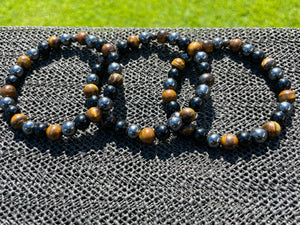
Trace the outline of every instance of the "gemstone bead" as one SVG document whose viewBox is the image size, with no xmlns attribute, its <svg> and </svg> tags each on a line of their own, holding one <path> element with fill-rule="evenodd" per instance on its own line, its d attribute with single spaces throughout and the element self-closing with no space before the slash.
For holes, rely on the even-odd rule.
<svg viewBox="0 0 300 225">
<path fill-rule="evenodd" d="M 243 131 L 241 132 L 237 135 L 239 144 L 240 146 L 245 147 L 249 146 L 251 143 L 251 134 L 249 132 Z"/>
<path fill-rule="evenodd" d="M 177 44 L 180 50 L 184 50 L 185 51 L 190 43 L 190 39 L 185 37 L 181 37 L 183 38 L 179 38 L 177 42 Z"/>
<path fill-rule="evenodd" d="M 175 113 L 174 112 L 179 110 L 180 108 L 180 104 L 179 106 L 178 102 L 174 101 L 170 101 L 168 104 L 167 102 L 166 109 L 168 113 L 169 114 Z"/>
<path fill-rule="evenodd" d="M 179 40 L 180 37 L 178 33 L 174 32 L 170 34 L 168 38 L 170 44 L 172 45 L 176 45 L 178 40 Z"/>
<path fill-rule="evenodd" d="M 29 135 L 33 134 L 35 125 L 36 124 L 32 121 L 29 120 L 25 122 L 24 123 L 22 127 L 22 130 L 24 134 Z"/>
<path fill-rule="evenodd" d="M 211 70 L 210 66 L 208 62 L 202 62 L 198 65 L 198 69 L 200 73 L 209 73 Z"/>
<path fill-rule="evenodd" d="M 281 102 L 286 101 L 290 103 L 293 103 L 295 100 L 296 96 L 294 91 L 290 90 L 284 90 L 280 92 L 279 95 L 279 101 Z"/>
<path fill-rule="evenodd" d="M 202 45 L 202 43 L 196 42 L 192 42 L 188 45 L 187 50 L 187 52 L 190 57 L 194 57 L 196 54 L 198 52 L 203 50 Z"/>
<path fill-rule="evenodd" d="M 170 134 L 170 132 L 167 126 L 163 125 L 160 125 L 156 127 L 155 130 L 156 137 L 160 140 L 167 140 L 165 139 L 169 138 Z"/>
<path fill-rule="evenodd" d="M 107 85 L 109 86 L 105 87 L 103 94 L 104 96 L 109 98 L 111 99 L 115 99 L 117 97 L 118 93 L 118 92 L 117 88 L 111 85 Z"/>
<path fill-rule="evenodd" d="M 229 150 L 234 150 L 237 146 L 238 148 L 238 143 L 239 143 L 238 139 L 235 135 L 231 134 L 224 134 L 221 138 L 221 144 L 224 149 Z"/>
<path fill-rule="evenodd" d="M 240 51 L 242 47 L 243 43 L 243 42 L 242 40 L 237 38 L 238 39 L 234 39 L 229 42 L 229 47 L 231 51 L 235 53 Z"/>
<path fill-rule="evenodd" d="M 184 125 L 180 128 L 179 133 L 180 134 L 184 136 L 189 136 L 193 135 L 193 134 L 195 130 L 195 126 L 192 124 L 188 124 Z"/>
<path fill-rule="evenodd" d="M 97 95 L 94 95 L 90 96 L 90 97 L 86 99 L 86 105 L 89 107 L 87 108 L 96 107 L 98 103 L 98 97 Z"/>
<path fill-rule="evenodd" d="M 196 89 L 196 90 L 195 94 L 199 97 L 203 99 L 208 99 L 210 95 L 211 92 L 209 86 L 205 84 L 203 84 L 199 85 Z"/>
<path fill-rule="evenodd" d="M 22 77 L 22 76 L 24 73 L 24 71 L 22 67 L 18 65 L 13 66 L 10 70 L 10 74 L 13 75 L 17 76 L 18 77 Z"/>
<path fill-rule="evenodd" d="M 116 50 L 116 49 L 114 45 L 110 43 L 107 43 L 103 45 L 101 49 L 102 54 L 106 57 L 107 56 L 112 52 L 115 52 Z"/>
<path fill-rule="evenodd" d="M 96 123 L 101 121 L 102 117 L 102 111 L 97 107 L 92 107 L 87 111 L 86 115 L 90 121 Z"/>
<path fill-rule="evenodd" d="M 1 88 L 0 93 L 2 97 L 9 97 L 13 98 L 16 97 L 17 93 L 17 91 L 15 87 L 12 85 L 9 84 L 5 85 Z"/>
<path fill-rule="evenodd" d="M 103 45 L 104 45 L 108 42 L 104 39 L 98 39 L 95 44 L 95 49 L 96 47 L 97 52 L 101 52 Z"/>
<path fill-rule="evenodd" d="M 140 34 L 139 38 L 141 42 L 141 43 L 146 44 L 148 44 L 150 40 L 150 34 L 148 32 L 144 32 Z"/>
<path fill-rule="evenodd" d="M 263 60 L 264 56 L 264 55 L 263 51 L 259 50 L 255 50 L 252 54 L 251 57 L 252 55 L 252 61 L 258 63 L 259 63 Z"/>
<path fill-rule="evenodd" d="M 136 125 L 131 125 L 128 127 L 127 134 L 128 136 L 133 139 L 138 137 L 140 130 L 138 126 Z"/>
<path fill-rule="evenodd" d="M 58 49 L 60 47 L 61 43 L 60 37 L 54 36 L 53 36 L 49 38 L 48 43 L 50 47 L 54 49 Z"/>
<path fill-rule="evenodd" d="M 283 75 L 282 71 L 279 67 L 275 67 L 271 69 L 268 74 L 269 74 L 270 81 L 271 80 L 277 80 L 283 77 Z"/>
<path fill-rule="evenodd" d="M 123 121 L 118 121 L 115 125 L 115 129 L 114 129 L 117 134 L 122 135 L 120 134 L 125 134 L 127 130 L 128 126 L 126 122 L 127 121 L 125 121 L 121 120 Z"/>
<path fill-rule="evenodd" d="M 140 42 L 140 41 L 139 37 L 135 35 L 132 35 L 127 38 L 127 43 L 130 48 L 135 49 L 139 48 Z"/>
<path fill-rule="evenodd" d="M 84 130 L 88 128 L 90 123 L 89 119 L 88 118 L 85 114 L 81 114 L 76 117 L 74 123 L 75 121 L 75 127 L 80 130 Z"/>
<path fill-rule="evenodd" d="M 204 40 L 202 44 L 202 47 L 205 52 L 209 53 L 213 51 L 214 46 L 213 41 L 209 40 Z"/>
<path fill-rule="evenodd" d="M 38 47 L 38 48 L 40 55 L 45 56 L 49 55 L 49 54 L 51 50 L 51 49 L 47 42 L 43 42 L 39 44 Z"/>
<path fill-rule="evenodd" d="M 201 75 L 198 80 L 199 82 L 199 84 L 205 84 L 210 87 L 214 84 L 214 76 L 212 74 L 208 73 L 205 73 Z"/>
<path fill-rule="evenodd" d="M 172 78 L 168 78 L 165 82 L 164 85 L 164 89 L 171 89 L 175 90 L 177 88 L 177 84 L 176 80 Z"/>
<path fill-rule="evenodd" d="M 5 97 L 1 98 L 0 104 L 1 108 L 5 110 L 9 105 L 14 105 L 16 104 L 13 98 L 9 97 Z"/>
<path fill-rule="evenodd" d="M 39 51 L 36 49 L 30 49 L 27 53 L 27 54 L 30 58 L 32 60 L 38 60 L 39 58 Z"/>
<path fill-rule="evenodd" d="M 166 89 L 162 94 L 162 99 L 164 103 L 169 103 L 171 101 L 176 101 L 177 97 L 177 95 L 175 91 L 171 89 Z"/>
<path fill-rule="evenodd" d="M 113 114 L 109 114 L 107 115 L 103 115 L 101 121 L 101 125 L 105 128 L 113 128 L 115 126 L 116 122 L 116 118 Z"/>
<path fill-rule="evenodd" d="M 123 82 L 124 80 L 122 75 L 118 73 L 113 73 L 109 76 L 108 80 L 108 84 L 111 85 L 116 86 L 114 87 L 119 87 L 123 85 Z"/>
<path fill-rule="evenodd" d="M 172 66 L 180 70 L 183 70 L 185 67 L 185 61 L 183 59 L 179 58 L 175 58 L 171 63 Z"/>
<path fill-rule="evenodd" d="M 203 128 L 196 128 L 194 132 L 194 139 L 198 142 L 204 142 L 206 140 L 207 136 L 207 131 Z"/>
<path fill-rule="evenodd" d="M 98 106 L 101 110 L 106 111 L 110 110 L 111 108 L 112 110 L 113 104 L 113 103 L 111 99 L 107 97 L 103 97 L 101 98 L 100 98 L 98 102 Z"/>
<path fill-rule="evenodd" d="M 223 41 L 221 38 L 216 38 L 213 40 L 214 48 L 216 49 L 220 49 L 222 47 Z"/>
<path fill-rule="evenodd" d="M 92 48 L 96 47 L 97 38 L 95 36 L 91 35 L 89 35 L 86 39 L 85 41 L 87 46 L 90 48 Z"/>
<path fill-rule="evenodd" d="M 195 113 L 194 109 L 187 107 L 185 108 L 184 108 L 180 111 L 180 115 L 183 122 L 184 123 L 190 123 L 196 119 L 196 111 Z"/>
<path fill-rule="evenodd" d="M 273 138 L 279 136 L 281 132 L 281 127 L 277 122 L 273 121 L 270 121 L 268 122 L 261 127 L 268 133 L 268 137 L 271 138 Z"/>
<path fill-rule="evenodd" d="M 167 123 L 169 128 L 174 131 L 179 131 L 183 124 L 181 118 L 179 117 L 171 116 L 168 120 L 168 122 Z"/>
<path fill-rule="evenodd" d="M 8 84 L 13 85 L 11 86 L 15 86 L 18 85 L 19 81 L 17 76 L 13 75 L 9 75 L 6 79 L 5 83 Z"/>
<path fill-rule="evenodd" d="M 14 115 L 18 113 L 20 113 L 20 111 L 18 107 L 14 105 L 8 105 L 5 109 L 5 116 L 9 119 Z"/>
<path fill-rule="evenodd" d="M 277 87 L 278 87 L 280 91 L 290 89 L 291 87 L 291 82 L 286 78 L 283 78 L 279 79 L 277 83 Z"/>
<path fill-rule="evenodd" d="M 24 123 L 25 122 L 27 121 L 27 117 L 23 114 L 16 114 L 11 117 L 10 122 L 11 126 L 15 129 L 21 129 Z"/>
<path fill-rule="evenodd" d="M 242 54 L 245 56 L 249 56 L 253 53 L 254 49 L 253 45 L 249 44 L 245 44 L 242 48 Z"/>
<path fill-rule="evenodd" d="M 189 102 L 189 106 L 197 112 L 201 111 L 204 105 L 204 101 L 200 97 L 196 96 L 197 97 L 193 97 Z"/>
<path fill-rule="evenodd" d="M 95 64 L 92 69 L 92 73 L 94 74 L 101 75 L 102 68 L 102 64 Z"/>
<path fill-rule="evenodd" d="M 109 64 L 108 69 L 108 73 L 110 74 L 115 73 L 119 73 L 119 75 L 122 71 L 122 68 L 120 64 L 115 62 L 113 62 Z"/>
<path fill-rule="evenodd" d="M 88 36 L 88 34 L 84 32 L 80 32 L 76 37 L 77 42 L 81 45 L 85 45 L 86 44 L 86 40 Z"/>
<path fill-rule="evenodd" d="M 87 84 L 84 89 L 85 90 L 83 90 L 86 97 L 91 97 L 93 95 L 98 95 L 99 91 L 98 87 L 94 84 Z"/>
<path fill-rule="evenodd" d="M 219 135 L 215 134 L 213 134 L 207 137 L 208 146 L 212 148 L 216 148 L 219 147 L 220 143 L 220 139 Z"/>
<path fill-rule="evenodd" d="M 108 63 L 110 63 L 118 61 L 119 57 L 118 53 L 116 52 L 111 52 L 108 56 L 107 60 L 108 58 L 107 62 L 108 60 Z M 104 59 L 104 56 L 103 57 Z"/>
<path fill-rule="evenodd" d="M 168 72 L 168 76 L 171 78 L 175 78 L 173 79 L 178 80 L 180 77 L 180 73 L 178 69 L 177 68 L 173 68 Z"/>
<path fill-rule="evenodd" d="M 34 129 L 34 133 L 37 137 L 41 138 L 46 136 L 46 131 L 48 127 L 48 125 L 44 123 L 38 123 L 36 124 L 35 125 Z"/>
<path fill-rule="evenodd" d="M 66 46 L 70 45 L 72 41 L 71 38 L 71 36 L 67 34 L 63 34 L 60 38 L 62 44 Z"/>
<path fill-rule="evenodd" d="M 89 84 L 93 84 L 98 85 L 99 83 L 99 76 L 98 76 L 95 74 L 91 74 L 87 77 L 86 82 Z"/>
<path fill-rule="evenodd" d="M 281 111 L 276 111 L 278 112 L 274 112 L 271 117 L 272 122 L 273 121 L 277 121 L 276 122 L 282 125 L 284 125 L 284 124 L 286 121 L 286 115 L 285 113 Z"/>
<path fill-rule="evenodd" d="M 261 67 L 266 71 L 267 71 L 276 66 L 276 61 L 272 58 L 268 57 L 264 59 L 263 59 L 261 63 Z"/>
<path fill-rule="evenodd" d="M 62 136 L 62 130 L 61 126 L 57 124 L 52 124 L 54 125 L 50 125 L 46 130 L 46 134 L 49 140 L 54 141 L 59 140 Z"/>
<path fill-rule="evenodd" d="M 117 45 L 117 49 L 120 54 L 126 53 L 128 49 L 128 46 L 127 41 L 120 41 L 122 42 L 118 42 Z"/>
<path fill-rule="evenodd" d="M 266 131 L 264 129 L 260 128 L 258 128 L 254 129 L 251 133 L 252 139 L 257 143 L 262 143 L 266 141 L 268 137 L 268 135 Z"/>
<path fill-rule="evenodd" d="M 166 43 L 168 40 L 169 33 L 167 31 L 163 30 L 162 30 L 157 33 L 157 37 L 155 38 L 157 38 L 157 42 L 160 43 Z"/>
<path fill-rule="evenodd" d="M 155 136 L 155 132 L 152 128 L 148 127 L 147 127 L 143 129 L 139 132 L 139 139 L 140 139 L 142 143 L 148 144 L 152 144 L 154 142 Z"/>
<path fill-rule="evenodd" d="M 278 109 L 283 112 L 287 115 L 291 114 L 293 108 L 291 103 L 284 101 L 283 103 L 282 101 L 279 105 Z"/>
<path fill-rule="evenodd" d="M 198 63 L 198 64 L 202 62 L 207 62 L 208 60 L 208 56 L 206 52 L 202 51 L 198 52 L 197 52 L 194 57 L 194 62 Z"/>
<path fill-rule="evenodd" d="M 23 55 L 21 57 L 20 55 L 18 59 L 17 60 L 17 65 L 18 65 L 25 69 L 29 69 L 31 65 L 31 60 L 29 56 Z"/>
</svg>

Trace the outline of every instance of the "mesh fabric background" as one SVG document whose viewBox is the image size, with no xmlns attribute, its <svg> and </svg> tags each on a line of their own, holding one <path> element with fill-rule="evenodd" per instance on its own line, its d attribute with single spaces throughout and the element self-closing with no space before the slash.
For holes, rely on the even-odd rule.
<svg viewBox="0 0 300 225">
<path fill-rule="evenodd" d="M 27 137 L 19 131 L 14 132 L 3 117 L 0 121 L 0 199 L 1 203 L 0 218 L 1 224 L 21 223 L 26 224 L 60 223 L 99 224 L 107 223 L 150 224 L 166 223 L 177 224 L 197 223 L 218 224 L 223 223 L 242 224 L 295 224 L 300 222 L 299 165 L 300 140 L 299 135 L 299 100 L 296 100 L 294 113 L 279 138 L 258 146 L 227 153 L 222 149 L 209 149 L 206 144 L 198 144 L 189 138 L 171 138 L 165 143 L 143 146 L 140 142 L 117 136 L 92 124 L 86 132 L 78 132 L 75 137 L 56 142 Z M 259 68 L 240 56 L 221 51 L 211 55 L 212 72 L 217 79 L 212 89 L 211 99 L 197 119 L 198 124 L 221 135 L 227 132 L 235 133 L 260 126 L 267 121 L 278 104 L 273 85 Z M 86 111 L 82 89 L 86 78 L 96 61 L 96 52 L 81 46 L 74 45 L 53 53 L 49 58 L 33 66 L 26 76 L 23 86 L 19 88 L 18 107 L 30 118 L 36 121 L 62 124 L 65 120 L 73 120 L 75 116 Z M 115 102 L 115 114 L 118 119 L 127 119 L 130 124 L 153 127 L 166 121 L 166 116 L 161 104 L 161 95 L 171 60 L 180 54 L 177 48 L 153 43 L 150 48 L 144 47 L 123 57 L 121 62 L 124 66 L 124 86 Z M 274 57 L 292 83 L 292 89 L 300 93 L 300 29 L 240 28 L 185 29 L 168 29 L 195 40 L 212 39 L 216 37 L 229 38 L 238 37 L 264 51 L 267 56 Z M 10 67 L 14 65 L 17 57 L 52 36 L 67 33 L 74 34 L 80 31 L 85 31 L 114 43 L 132 34 L 139 34 L 143 31 L 156 32 L 160 29 L 110 28 L 0 27 L 0 42 L 1 56 L 0 60 L 1 86 L 5 82 Z M 182 78 L 179 100 L 181 105 L 186 105 L 193 94 L 198 75 L 194 67 L 189 66 Z M 105 73 L 102 80 L 101 93 L 108 77 Z"/>
</svg>

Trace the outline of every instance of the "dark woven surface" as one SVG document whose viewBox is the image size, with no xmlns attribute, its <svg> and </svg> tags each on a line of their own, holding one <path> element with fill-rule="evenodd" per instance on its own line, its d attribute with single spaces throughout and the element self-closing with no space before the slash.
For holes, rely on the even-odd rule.
<svg viewBox="0 0 300 225">
<path fill-rule="evenodd" d="M 170 139 L 167 143 L 144 147 L 139 142 L 116 136 L 93 125 L 85 132 L 78 132 L 74 138 L 54 143 L 24 136 L 21 132 L 14 132 L 4 119 L 0 119 L 0 168 L 1 224 L 41 224 L 58 223 L 101 224 L 105 223 L 152 224 L 164 223 L 179 224 L 222 223 L 243 224 L 300 224 L 299 161 L 300 146 L 299 129 L 299 100 L 296 100 L 294 113 L 279 138 L 259 146 L 228 153 L 221 149 L 210 149 L 204 144 L 200 145 L 189 139 Z M 202 126 L 220 134 L 249 130 L 266 122 L 277 105 L 276 96 L 272 85 L 258 67 L 239 57 L 225 52 L 212 54 L 212 72 L 216 77 L 211 99 L 197 121 Z M 57 123 L 72 119 L 86 110 L 82 90 L 85 84 L 85 78 L 96 61 L 96 52 L 73 44 L 72 49 L 63 49 L 33 67 L 27 74 L 18 99 L 21 111 L 33 120 Z M 140 126 L 154 126 L 167 120 L 161 105 L 160 97 L 171 60 L 180 53 L 176 48 L 154 44 L 149 48 L 143 48 L 123 58 L 125 85 L 116 102 L 116 115 Z M 266 55 L 276 58 L 286 77 L 292 81 L 292 88 L 299 96 L 300 90 L 300 29 L 231 29 L 186 29 L 173 29 L 194 40 L 211 39 L 216 37 L 229 38 L 239 37 L 264 51 Z M 115 43 L 131 34 L 139 34 L 144 30 L 152 32 L 159 29 L 103 28 L 62 28 L 0 27 L 0 46 L 1 50 L 0 67 L 2 86 L 10 68 L 14 65 L 17 57 L 51 36 L 66 33 L 74 34 L 82 30 Z M 193 67 L 185 72 L 179 94 L 179 102 L 184 106 L 192 95 L 198 75 Z M 103 75 L 103 83 L 106 84 L 107 75 Z"/>
</svg>

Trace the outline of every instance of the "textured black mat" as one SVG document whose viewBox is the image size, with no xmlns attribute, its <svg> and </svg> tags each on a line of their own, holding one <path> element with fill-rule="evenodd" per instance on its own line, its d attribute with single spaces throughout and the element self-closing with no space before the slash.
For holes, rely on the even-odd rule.
<svg viewBox="0 0 300 225">
<path fill-rule="evenodd" d="M 209 149 L 206 145 L 200 145 L 189 139 L 171 139 L 166 143 L 143 147 L 139 142 L 116 136 L 93 125 L 86 133 L 78 133 L 74 138 L 53 143 L 48 141 L 25 137 L 21 132 L 14 132 L 4 119 L 0 120 L 0 198 L 1 203 L 0 218 L 1 224 L 41 224 L 58 223 L 101 224 L 105 223 L 152 224 L 168 223 L 173 224 L 229 224 L 294 224 L 299 223 L 300 207 L 300 173 L 299 96 L 294 105 L 296 110 L 278 140 L 269 141 L 262 145 L 229 153 L 221 149 Z M 222 52 L 212 54 L 212 72 L 216 77 L 211 99 L 197 121 L 201 125 L 221 135 L 227 132 L 236 133 L 241 130 L 250 130 L 266 122 L 277 105 L 276 95 L 272 85 L 258 67 L 240 57 Z M 57 123 L 72 119 L 78 114 L 86 111 L 82 90 L 85 84 L 85 78 L 96 61 L 96 51 L 75 46 L 71 49 L 63 49 L 32 68 L 27 74 L 18 99 L 21 111 L 33 120 Z M 116 102 L 116 115 L 140 126 L 154 126 L 167 120 L 161 105 L 160 97 L 171 60 L 180 53 L 176 48 L 154 44 L 149 48 L 143 48 L 123 58 L 125 85 Z M 175 29 L 183 36 L 188 36 L 193 40 L 212 39 L 216 37 L 229 38 L 239 37 L 264 51 L 266 55 L 276 58 L 286 77 L 292 81 L 292 89 L 300 96 L 300 29 L 243 28 L 239 29 L 191 29 Z M 51 36 L 66 33 L 74 34 L 80 31 L 85 31 L 115 43 L 131 34 L 139 34 L 144 30 L 155 33 L 158 29 L 110 28 L 74 28 L 0 27 L 0 69 L 2 86 L 10 68 L 14 65 L 17 57 Z M 193 67 L 186 71 L 178 101 L 184 106 L 192 95 L 198 75 Z M 103 78 L 104 85 L 107 80 L 106 74 Z"/>
</svg>

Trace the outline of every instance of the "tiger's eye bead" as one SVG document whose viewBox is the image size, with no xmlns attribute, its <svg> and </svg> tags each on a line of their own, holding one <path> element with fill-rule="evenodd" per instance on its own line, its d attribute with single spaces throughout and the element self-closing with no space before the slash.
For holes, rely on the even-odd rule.
<svg viewBox="0 0 300 225">
<path fill-rule="evenodd" d="M 100 98 L 98 102 L 98 106 L 101 110 L 106 111 L 108 111 L 112 109 L 113 105 L 113 103 L 111 99 L 107 97 L 104 97 Z"/>
<path fill-rule="evenodd" d="M 98 96 L 96 95 L 92 95 L 92 96 L 86 99 L 86 104 L 88 108 L 95 107 L 97 106 L 98 102 Z"/>
<path fill-rule="evenodd" d="M 119 75 L 122 71 L 122 68 L 120 64 L 115 62 L 113 62 L 109 64 L 108 69 L 108 73 L 110 74 L 115 73 L 119 73 Z"/>
<path fill-rule="evenodd" d="M 252 54 L 254 50 L 254 47 L 250 44 L 245 44 L 242 48 L 242 53 L 244 56 L 248 56 Z"/>
<path fill-rule="evenodd" d="M 209 40 L 204 40 L 206 41 L 203 41 L 202 47 L 205 52 L 209 53 L 213 51 L 214 46 L 213 41 Z"/>
<path fill-rule="evenodd" d="M 187 50 L 187 52 L 190 57 L 194 57 L 196 54 L 198 52 L 203 50 L 202 45 L 204 43 L 200 42 L 202 43 L 196 42 L 192 42 L 188 45 Z"/>
<path fill-rule="evenodd" d="M 210 87 L 214 84 L 214 76 L 212 74 L 208 73 L 206 73 L 202 74 L 199 78 L 199 84 L 205 84 Z"/>
<path fill-rule="evenodd" d="M 174 32 L 170 34 L 168 38 L 170 46 L 171 45 L 176 45 L 178 40 L 179 40 L 179 36 L 180 37 L 178 33 Z"/>
<path fill-rule="evenodd" d="M 118 93 L 118 92 L 117 88 L 112 85 L 108 85 L 104 90 L 103 94 L 104 96 L 109 98 L 111 99 L 115 99 L 117 97 Z"/>
<path fill-rule="evenodd" d="M 97 107 L 93 107 L 89 109 L 86 114 L 89 120 L 92 122 L 96 123 L 101 121 L 102 117 L 102 111 Z"/>
<path fill-rule="evenodd" d="M 85 41 L 87 46 L 90 48 L 94 48 L 96 46 L 97 38 L 95 36 L 91 35 L 89 35 L 86 39 Z"/>
<path fill-rule="evenodd" d="M 237 136 L 239 141 L 239 145 L 243 147 L 246 147 L 250 145 L 252 140 L 251 138 L 251 134 L 250 133 L 246 131 L 244 131 L 240 132 Z"/>
<path fill-rule="evenodd" d="M 263 129 L 259 128 L 254 129 L 251 133 L 251 135 L 253 139 L 256 143 L 262 143 L 266 141 L 268 137 L 268 136 L 267 132 Z"/>
<path fill-rule="evenodd" d="M 164 84 L 164 88 L 167 89 L 171 89 L 175 90 L 177 86 L 177 84 L 176 80 L 172 78 L 168 78 L 165 82 Z"/>
<path fill-rule="evenodd" d="M 180 115 L 182 119 L 183 123 L 190 123 L 196 119 L 196 114 L 194 110 L 194 109 L 187 107 L 185 108 L 184 108 L 180 111 Z"/>
<path fill-rule="evenodd" d="M 177 80 L 180 78 L 180 73 L 178 69 L 176 68 L 172 68 L 168 73 L 168 75 L 169 77 L 174 79 Z"/>
<path fill-rule="evenodd" d="M 91 74 L 87 77 L 86 82 L 89 84 L 93 84 L 98 85 L 99 83 L 99 76 L 98 76 L 95 74 Z"/>
<path fill-rule="evenodd" d="M 274 112 L 271 117 L 272 121 L 276 121 L 278 123 L 282 125 L 284 125 L 284 124 L 286 121 L 286 115 L 285 113 L 281 111 L 276 111 L 278 112 Z"/>
<path fill-rule="evenodd" d="M 214 148 L 215 148 L 219 147 L 220 143 L 220 138 L 218 134 L 213 134 L 209 136 L 208 135 L 207 140 L 209 147 Z"/>
<path fill-rule="evenodd" d="M 177 103 L 179 102 L 173 101 L 169 101 L 171 102 L 167 103 L 166 108 L 167 111 L 169 115 L 170 114 L 174 113 L 174 112 L 179 110 L 180 108 L 179 104 Z"/>
<path fill-rule="evenodd" d="M 277 122 L 273 121 L 270 121 L 268 122 L 261 127 L 268 133 L 268 137 L 273 138 L 279 136 L 281 132 L 281 127 Z"/>
<path fill-rule="evenodd" d="M 13 105 L 15 105 L 16 104 L 13 98 L 9 97 L 3 97 L 0 102 L 0 104 L 1 108 L 5 110 L 8 106 Z"/>
<path fill-rule="evenodd" d="M 291 87 L 291 82 L 286 78 L 282 78 L 278 80 L 277 85 L 280 91 L 290 89 Z"/>
<path fill-rule="evenodd" d="M 291 114 L 293 107 L 291 103 L 284 101 L 285 102 L 281 102 L 278 107 L 279 111 L 281 111 L 285 113 L 287 115 Z"/>
<path fill-rule="evenodd" d="M 103 46 L 104 45 L 108 42 L 104 39 L 98 39 L 95 44 L 95 49 L 96 47 L 97 52 L 101 52 L 101 50 Z"/>
<path fill-rule="evenodd" d="M 205 84 L 203 84 L 199 85 L 196 89 L 196 90 L 195 94 L 199 97 L 203 99 L 208 99 L 210 95 L 211 92 L 209 86 Z"/>
<path fill-rule="evenodd" d="M 243 41 L 242 40 L 237 38 L 238 39 L 234 39 L 229 42 L 229 47 L 231 51 L 235 53 L 241 50 L 243 43 Z"/>
<path fill-rule="evenodd" d="M 201 111 L 202 107 L 203 109 L 204 103 L 204 102 L 200 97 L 196 96 L 197 97 L 193 97 L 189 102 L 189 106 L 193 109 L 198 112 Z"/>
<path fill-rule="evenodd" d="M 126 133 L 128 127 L 128 123 L 127 125 L 126 121 L 118 121 L 115 126 L 115 129 L 114 129 L 117 134 L 121 135 Z"/>
<path fill-rule="evenodd" d="M 18 76 L 16 77 L 21 77 L 24 73 L 24 71 L 22 67 L 18 65 L 13 66 L 10 70 L 10 74 L 13 75 Z"/>
<path fill-rule="evenodd" d="M 175 91 L 171 89 L 169 89 L 165 90 L 162 94 L 162 99 L 164 103 L 169 103 L 171 101 L 175 101 L 177 99 L 177 95 Z"/>
<path fill-rule="evenodd" d="M 155 137 L 155 133 L 153 129 L 149 127 L 147 127 L 143 129 L 139 132 L 139 138 L 141 141 L 142 142 L 146 144 L 152 144 L 154 141 Z"/>
<path fill-rule="evenodd" d="M 195 126 L 192 124 L 185 124 L 187 125 L 183 125 L 179 131 L 180 134 L 184 136 L 190 136 L 194 133 L 195 129 Z"/>
<path fill-rule="evenodd" d="M 180 50 L 184 50 L 185 51 L 190 43 L 190 39 L 185 37 L 181 37 L 183 38 L 179 38 L 177 42 L 177 44 Z"/>
<path fill-rule="evenodd" d="M 56 49 L 60 47 L 61 43 L 61 42 L 60 38 L 56 36 L 53 36 L 49 38 L 48 43 L 51 48 Z"/>
<path fill-rule="evenodd" d="M 170 136 L 170 132 L 167 126 L 163 125 L 160 125 L 155 128 L 155 133 L 156 137 L 160 140 L 165 140 Z"/>
<path fill-rule="evenodd" d="M 179 58 L 175 58 L 171 63 L 172 66 L 180 70 L 183 70 L 185 67 L 185 61 L 183 59 Z"/>
<path fill-rule="evenodd" d="M 108 80 L 108 84 L 111 85 L 116 86 L 114 87 L 119 87 L 123 85 L 123 82 L 124 80 L 122 75 L 118 73 L 113 73 L 109 76 Z"/>
<path fill-rule="evenodd" d="M 13 98 L 16 97 L 17 93 L 17 91 L 15 87 L 12 85 L 9 84 L 5 85 L 1 88 L 0 93 L 2 97 L 9 97 Z"/>
<path fill-rule="evenodd" d="M 91 97 L 93 95 L 98 95 L 99 91 L 98 87 L 94 84 L 87 84 L 84 89 L 85 90 L 83 90 L 86 97 Z"/>
<path fill-rule="evenodd" d="M 203 128 L 196 128 L 194 132 L 194 139 L 198 142 L 204 142 L 207 136 L 207 131 Z"/>
<path fill-rule="evenodd" d="M 11 126 L 15 129 L 21 129 L 24 123 L 25 122 L 27 121 L 27 117 L 23 114 L 16 114 L 12 116 L 10 122 Z"/>
<path fill-rule="evenodd" d="M 21 57 L 20 55 L 18 59 L 17 60 L 17 65 L 18 65 L 25 69 L 29 69 L 31 65 L 31 60 L 29 56 L 23 55 Z"/>
<path fill-rule="evenodd" d="M 278 67 L 274 67 L 276 68 L 272 68 L 269 72 L 269 74 L 268 72 L 270 80 L 277 80 L 283 77 L 283 75 L 282 70 Z"/>
<path fill-rule="evenodd" d="M 27 54 L 30 58 L 32 60 L 38 60 L 39 58 L 39 51 L 36 49 L 30 49 L 27 53 Z"/>
<path fill-rule="evenodd" d="M 18 107 L 14 105 L 8 105 L 5 109 L 5 116 L 9 119 L 14 115 L 18 113 L 20 113 L 20 111 Z"/>
<path fill-rule="evenodd" d="M 206 52 L 202 51 L 198 52 L 197 52 L 194 57 L 194 62 L 198 63 L 198 64 L 202 62 L 206 62 L 208 60 L 208 56 Z"/>
<path fill-rule="evenodd" d="M 198 65 L 198 69 L 200 73 L 209 73 L 211 70 L 210 66 L 208 62 L 202 62 Z"/>
<path fill-rule="evenodd" d="M 290 103 L 293 103 L 295 100 L 296 96 L 294 91 L 290 90 L 284 90 L 280 92 L 279 95 L 279 101 L 281 102 L 286 101 Z"/>
<path fill-rule="evenodd" d="M 267 71 L 276 66 L 276 61 L 272 58 L 268 57 L 264 59 L 263 59 L 261 63 L 261 67 L 266 71 Z"/>
<path fill-rule="evenodd" d="M 54 141 L 59 140 L 62 136 L 62 130 L 61 126 L 57 124 L 52 124 L 54 125 L 50 125 L 46 130 L 46 134 L 49 140 Z"/>
<path fill-rule="evenodd" d="M 38 48 L 40 55 L 45 56 L 49 55 L 49 54 L 51 50 L 51 49 L 47 42 L 43 42 L 39 44 L 38 47 Z"/>
<path fill-rule="evenodd" d="M 87 129 L 90 123 L 89 119 L 88 118 L 85 114 L 81 114 L 76 117 L 74 123 L 75 121 L 75 127 L 80 130 L 84 130 Z"/>
<path fill-rule="evenodd" d="M 150 34 L 148 32 L 144 32 L 140 34 L 139 38 L 141 42 L 141 43 L 146 44 L 148 44 L 150 40 Z"/>
<path fill-rule="evenodd" d="M 103 45 L 101 49 L 102 54 L 106 57 L 107 56 L 112 52 L 115 52 L 116 50 L 116 49 L 114 45 L 110 43 L 107 43 Z"/>
<path fill-rule="evenodd" d="M 34 128 L 34 133 L 37 137 L 42 138 L 40 137 L 45 137 L 46 135 L 46 131 L 48 127 L 48 125 L 44 123 L 37 123 Z"/>
<path fill-rule="evenodd" d="M 23 127 L 22 125 L 22 130 L 24 134 L 29 135 L 31 135 L 33 133 L 35 124 L 33 121 L 27 120 L 29 121 L 24 122 Z"/>
<path fill-rule="evenodd" d="M 81 45 L 85 45 L 86 44 L 86 40 L 88 36 L 88 34 L 84 32 L 81 32 L 77 34 L 76 38 L 77 42 Z"/>
<path fill-rule="evenodd" d="M 127 40 L 128 46 L 133 49 L 135 49 L 139 48 L 140 42 L 140 41 L 139 37 L 135 35 L 132 35 L 128 37 Z"/>
<path fill-rule="evenodd" d="M 221 144 L 224 149 L 229 150 L 234 150 L 237 146 L 238 148 L 238 141 L 239 143 L 238 139 L 235 135 L 231 134 L 226 134 L 221 137 Z"/>
<path fill-rule="evenodd" d="M 157 38 L 157 42 L 160 43 L 166 43 L 168 40 L 169 33 L 167 31 L 163 30 L 162 30 L 157 33 L 157 37 L 155 38 Z"/>
<path fill-rule="evenodd" d="M 108 114 L 110 115 L 103 115 L 101 121 L 101 125 L 105 128 L 113 128 L 115 126 L 116 122 L 116 117 L 112 114 Z"/>
<path fill-rule="evenodd" d="M 263 51 L 259 50 L 255 50 L 252 54 L 252 61 L 258 63 L 259 63 L 263 60 L 264 56 L 264 55 Z"/>
</svg>

